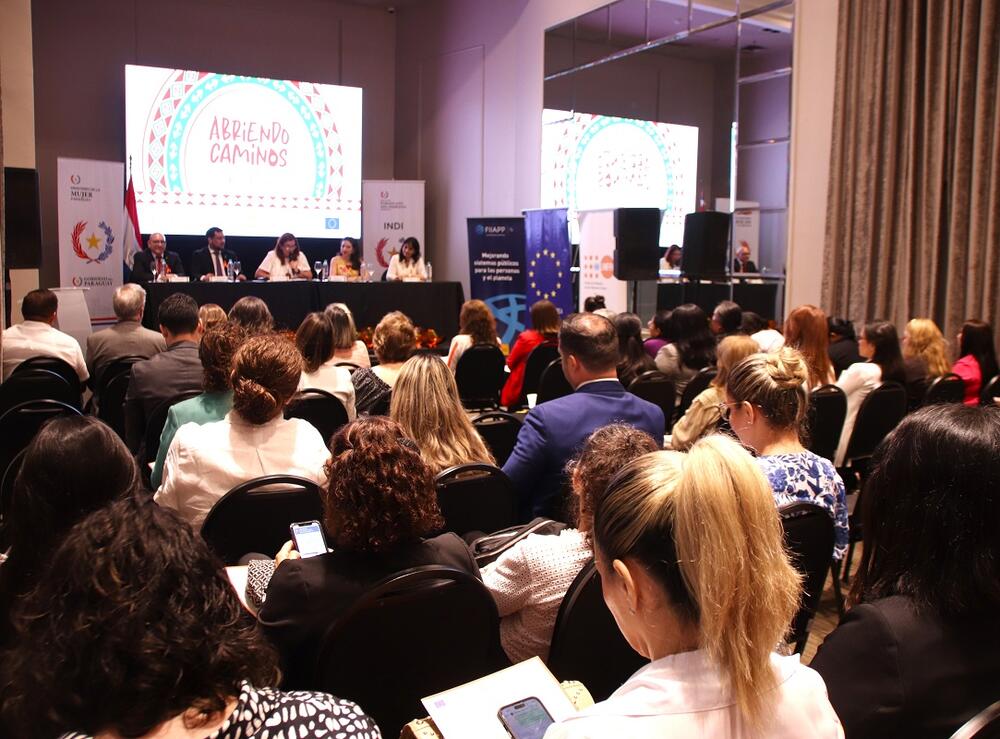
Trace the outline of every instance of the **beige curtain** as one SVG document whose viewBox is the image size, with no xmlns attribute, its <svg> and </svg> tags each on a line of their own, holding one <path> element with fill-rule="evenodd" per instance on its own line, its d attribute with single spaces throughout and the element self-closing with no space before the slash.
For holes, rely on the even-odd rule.
<svg viewBox="0 0 1000 739">
<path fill-rule="evenodd" d="M 912 317 L 933 317 L 951 341 L 966 318 L 981 318 L 1000 331 L 1000 87 L 1000 0 L 840 0 L 838 55 L 823 289 L 824 305 L 831 313 L 862 321 L 885 317 L 901 328 Z"/>
</svg>

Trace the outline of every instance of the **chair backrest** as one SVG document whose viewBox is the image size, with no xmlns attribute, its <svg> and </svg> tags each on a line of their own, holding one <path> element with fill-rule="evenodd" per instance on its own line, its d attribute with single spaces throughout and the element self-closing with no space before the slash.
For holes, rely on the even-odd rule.
<svg viewBox="0 0 1000 739">
<path fill-rule="evenodd" d="M 934 379 L 928 387 L 923 400 L 924 405 L 944 403 L 962 403 L 964 399 L 965 387 L 964 382 L 961 377 L 953 373 L 948 373 Z"/>
<path fill-rule="evenodd" d="M 500 391 L 505 379 L 505 357 L 497 345 L 477 344 L 466 349 L 459 358 L 456 367 L 455 378 L 461 400 L 465 407 L 470 408 L 497 407 L 499 403 Z"/>
<path fill-rule="evenodd" d="M 717 376 L 717 368 L 713 365 L 701 369 L 696 376 L 691 379 L 682 394 L 681 400 L 677 408 L 675 417 L 679 419 L 685 414 L 696 396 L 708 388 L 712 381 Z"/>
<path fill-rule="evenodd" d="M 155 460 L 158 451 L 160 439 L 170 407 L 180 402 L 200 395 L 201 391 L 188 391 L 163 400 L 154 408 L 146 422 L 143 445 L 140 451 L 140 468 L 145 471 L 149 462 Z"/>
<path fill-rule="evenodd" d="M 845 456 L 845 461 L 862 460 L 870 457 L 880 442 L 895 428 L 907 412 L 907 395 L 903 386 L 896 382 L 886 382 L 874 389 L 863 400 L 858 411 Z"/>
<path fill-rule="evenodd" d="M 509 457 L 516 443 L 522 424 L 521 419 L 516 415 L 500 411 L 493 411 L 477 415 L 472 421 L 473 425 L 492 453 L 498 466 L 502 467 Z"/>
<path fill-rule="evenodd" d="M 630 647 L 618 628 L 614 618 L 604 602 L 600 580 L 594 561 L 590 560 L 573 581 L 562 601 L 556 620 L 547 665 L 559 681 L 578 680 L 583 683 L 596 701 L 604 700 L 647 661 Z"/>
<path fill-rule="evenodd" d="M 559 358 L 558 347 L 555 343 L 546 342 L 538 345 L 531 352 L 526 361 L 521 395 L 525 396 L 530 393 L 537 393 L 542 373 L 549 364 Z"/>
<path fill-rule="evenodd" d="M 826 384 L 810 392 L 808 415 L 806 447 L 812 452 L 833 462 L 847 412 L 846 395 L 840 387 L 832 384 Z"/>
<path fill-rule="evenodd" d="M 515 524 L 517 520 L 517 493 L 511 481 L 503 471 L 489 464 L 471 463 L 451 467 L 439 473 L 435 479 L 438 503 L 445 521 L 445 530 L 462 535 L 471 532 L 491 533 Z"/>
<path fill-rule="evenodd" d="M 5 470 L 17 454 L 29 445 L 44 423 L 53 418 L 65 415 L 82 415 L 78 408 L 67 403 L 51 399 L 35 399 L 20 403 L 5 411 L 0 417 L 0 470 Z"/>
<path fill-rule="evenodd" d="M 0 548 L 6 549 L 11 545 L 7 534 L 8 518 L 13 497 L 14 484 L 27 448 L 21 448 L 6 465 L 3 471 L 3 475 L 0 479 Z"/>
<path fill-rule="evenodd" d="M 1000 700 L 984 709 L 968 721 L 953 734 L 949 739 L 1000 739 Z"/>
<path fill-rule="evenodd" d="M 132 365 L 139 361 L 143 361 L 144 357 L 125 357 L 111 363 L 104 369 L 98 386 L 94 392 L 97 397 L 99 418 L 109 425 L 123 440 L 125 437 L 124 402 L 131 375 Z"/>
<path fill-rule="evenodd" d="M 298 392 L 286 407 L 284 411 L 284 418 L 297 418 L 305 420 L 315 427 L 319 432 L 328 446 L 332 437 L 338 430 L 349 422 L 348 413 L 340 399 L 325 390 L 314 388 L 307 388 Z"/>
<path fill-rule="evenodd" d="M 834 545 L 834 522 L 828 511 L 812 503 L 800 502 L 781 507 L 779 513 L 781 517 L 786 547 L 793 565 L 803 576 L 803 594 L 799 609 L 791 623 L 790 640 L 796 644 L 796 652 L 802 653 L 808 637 L 810 624 L 818 608 L 827 576 L 830 570 Z"/>
<path fill-rule="evenodd" d="M 25 372 L 37 369 L 43 369 L 54 372 L 64 378 L 69 385 L 80 391 L 80 382 L 79 377 L 76 371 L 69 363 L 62 359 L 57 357 L 40 355 L 28 358 L 15 367 L 12 373 Z"/>
<path fill-rule="evenodd" d="M 203 538 L 227 565 L 236 564 L 243 555 L 252 552 L 275 554 L 290 537 L 289 528 L 291 523 L 322 519 L 323 511 L 318 484 L 310 480 L 292 475 L 268 475 L 251 480 L 234 487 L 215 503 L 202 524 L 201 533 Z"/>
<path fill-rule="evenodd" d="M 628 391 L 640 398 L 656 405 L 663 411 L 665 422 L 665 434 L 672 426 L 676 400 L 675 384 L 663 373 L 654 370 L 642 373 L 629 384 Z"/>
<path fill-rule="evenodd" d="M 406 722 L 426 713 L 420 698 L 484 676 L 506 666 L 499 640 L 499 619 L 493 598 L 480 580 L 465 572 L 444 566 L 425 566 L 403 571 L 370 588 L 328 631 L 320 651 L 315 682 L 318 689 L 359 703 L 378 725 L 384 737 L 398 737 Z"/>
<path fill-rule="evenodd" d="M 573 394 L 574 390 L 565 377 L 562 367 L 561 359 L 556 359 L 549 363 L 543 371 L 538 385 L 537 404 Z"/>
<path fill-rule="evenodd" d="M 985 384 L 981 392 L 981 397 L 980 401 L 982 405 L 991 406 L 996 404 L 993 398 L 1000 397 L 1000 373 Z"/>
<path fill-rule="evenodd" d="M 352 375 L 354 371 L 361 368 L 358 364 L 346 360 L 335 363 L 335 367 L 343 367 L 347 368 Z"/>
<path fill-rule="evenodd" d="M 82 407 L 78 380 L 75 384 L 70 383 L 60 374 L 49 369 L 34 368 L 12 373 L 7 380 L 0 384 L 0 414 L 20 404 L 33 400 L 49 399 L 58 401 L 78 408 Z"/>
</svg>

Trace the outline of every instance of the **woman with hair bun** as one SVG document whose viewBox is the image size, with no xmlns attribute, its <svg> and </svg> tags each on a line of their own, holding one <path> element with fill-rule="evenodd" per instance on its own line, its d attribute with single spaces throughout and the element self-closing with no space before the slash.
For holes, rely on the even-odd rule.
<svg viewBox="0 0 1000 739">
<path fill-rule="evenodd" d="M 844 735 L 827 697 L 822 679 L 795 656 L 780 656 L 773 651 L 782 640 L 800 601 L 800 578 L 788 560 L 769 486 L 751 456 L 734 441 L 718 435 L 699 440 L 688 454 L 666 450 L 645 455 L 626 465 L 610 482 L 604 495 L 595 501 L 593 535 L 595 560 L 606 602 L 627 642 L 650 661 L 607 699 L 548 729 L 547 739 L 608 736 L 637 737 L 812 737 L 838 739 Z"/>
<path fill-rule="evenodd" d="M 284 474 L 301 476 L 321 484 L 325 481 L 324 466 L 329 458 L 329 452 L 319 432 L 305 420 L 283 418 L 283 410 L 297 390 L 303 368 L 303 359 L 292 341 L 277 335 L 266 335 L 248 339 L 235 354 L 232 371 L 233 409 L 222 421 L 200 425 L 189 423 L 179 428 L 169 449 L 164 468 L 164 481 L 155 495 L 156 502 L 176 510 L 195 527 L 199 527 L 215 502 L 236 485 L 265 475 Z"/>
<path fill-rule="evenodd" d="M 771 485 L 778 507 L 799 502 L 812 503 L 826 510 L 833 520 L 835 533 L 833 558 L 840 561 L 846 552 L 849 532 L 844 482 L 830 461 L 809 451 L 803 445 L 799 434 L 805 423 L 809 405 L 808 385 L 812 376 L 808 363 L 799 351 L 786 347 L 773 354 L 755 354 L 745 359 L 731 371 L 726 387 L 726 402 L 720 406 L 740 440 L 759 454 L 757 461 Z"/>
</svg>

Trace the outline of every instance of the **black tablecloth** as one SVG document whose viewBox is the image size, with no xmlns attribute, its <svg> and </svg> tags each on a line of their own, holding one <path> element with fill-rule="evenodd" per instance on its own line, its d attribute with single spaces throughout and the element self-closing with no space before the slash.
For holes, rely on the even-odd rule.
<svg viewBox="0 0 1000 739">
<path fill-rule="evenodd" d="M 239 283 L 209 282 L 174 283 L 153 283 L 146 285 L 147 299 L 143 324 L 156 330 L 158 307 L 167 296 L 178 292 L 190 295 L 200 304 L 215 303 L 228 311 L 239 298 L 250 295 L 261 298 L 269 306 L 278 328 L 295 330 L 308 312 L 324 309 L 331 302 L 343 302 L 351 309 L 358 329 L 375 325 L 387 312 L 401 310 L 420 328 L 432 328 L 445 339 L 449 339 L 458 332 L 458 317 L 465 296 L 460 282 L 434 282 L 430 283 L 384 282 L 367 283 L 294 281 L 270 283 L 247 282 Z"/>
<path fill-rule="evenodd" d="M 721 301 L 729 299 L 729 283 L 676 282 L 678 283 L 659 283 L 657 291 L 657 310 L 671 309 L 686 303 L 694 303 L 711 315 L 716 305 Z M 766 319 L 780 322 L 781 318 L 778 314 L 780 307 L 777 303 L 779 288 L 784 285 L 780 282 L 749 283 L 737 281 L 733 283 L 733 299 L 743 310 L 755 312 Z"/>
</svg>

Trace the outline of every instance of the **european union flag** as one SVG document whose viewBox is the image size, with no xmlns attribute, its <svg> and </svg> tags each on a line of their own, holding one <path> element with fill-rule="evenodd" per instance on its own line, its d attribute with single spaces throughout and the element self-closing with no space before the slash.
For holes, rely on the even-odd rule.
<svg viewBox="0 0 1000 739">
<path fill-rule="evenodd" d="M 526 266 L 525 285 L 526 301 L 529 306 L 540 299 L 546 299 L 554 303 L 563 316 L 573 312 L 567 208 L 525 210 Z"/>
</svg>

